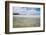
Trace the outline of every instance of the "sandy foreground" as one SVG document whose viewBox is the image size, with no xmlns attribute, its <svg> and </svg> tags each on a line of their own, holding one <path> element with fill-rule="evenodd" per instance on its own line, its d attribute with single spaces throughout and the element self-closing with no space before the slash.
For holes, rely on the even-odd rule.
<svg viewBox="0 0 46 35">
<path fill-rule="evenodd" d="M 20 16 L 13 15 L 13 28 L 25 27 L 39 27 L 40 25 L 40 16 L 31 16 L 33 15 L 29 16 L 24 16 L 20 15 Z"/>
</svg>

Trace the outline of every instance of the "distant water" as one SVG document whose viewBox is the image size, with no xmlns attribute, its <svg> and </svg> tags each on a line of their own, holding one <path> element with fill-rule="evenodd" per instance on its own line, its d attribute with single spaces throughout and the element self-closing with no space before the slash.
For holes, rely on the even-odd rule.
<svg viewBox="0 0 46 35">
<path fill-rule="evenodd" d="M 33 16 L 29 17 L 23 17 L 15 16 L 14 14 L 13 19 L 13 28 L 25 27 L 39 27 L 40 25 L 40 16 L 31 17 Z"/>
</svg>

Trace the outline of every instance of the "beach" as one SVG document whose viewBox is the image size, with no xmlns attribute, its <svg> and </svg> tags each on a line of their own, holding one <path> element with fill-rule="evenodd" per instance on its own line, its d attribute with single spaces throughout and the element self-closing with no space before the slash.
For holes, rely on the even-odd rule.
<svg viewBox="0 0 46 35">
<path fill-rule="evenodd" d="M 26 15 L 28 16 L 24 15 L 25 16 L 22 15 L 18 16 L 20 15 L 16 16 L 18 15 L 13 15 L 13 28 L 18 28 L 23 27 L 21 28 L 26 27 L 40 27 L 40 16 L 32 15 L 34 16 L 30 15 L 32 16 Z"/>
</svg>

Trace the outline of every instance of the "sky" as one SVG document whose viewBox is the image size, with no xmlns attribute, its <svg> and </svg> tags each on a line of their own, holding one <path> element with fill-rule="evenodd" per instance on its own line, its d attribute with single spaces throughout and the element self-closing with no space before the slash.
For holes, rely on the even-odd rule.
<svg viewBox="0 0 46 35">
<path fill-rule="evenodd" d="M 28 7 L 13 7 L 13 13 L 25 14 L 28 15 L 40 15 L 40 8 L 36 8 Z"/>
</svg>

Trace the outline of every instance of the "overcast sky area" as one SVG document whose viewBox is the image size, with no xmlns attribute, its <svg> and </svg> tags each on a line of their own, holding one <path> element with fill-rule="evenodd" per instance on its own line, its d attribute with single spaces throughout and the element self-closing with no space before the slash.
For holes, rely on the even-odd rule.
<svg viewBox="0 0 46 35">
<path fill-rule="evenodd" d="M 13 13 L 25 14 L 28 15 L 40 15 L 40 8 L 36 8 L 28 7 L 13 7 Z"/>
</svg>

